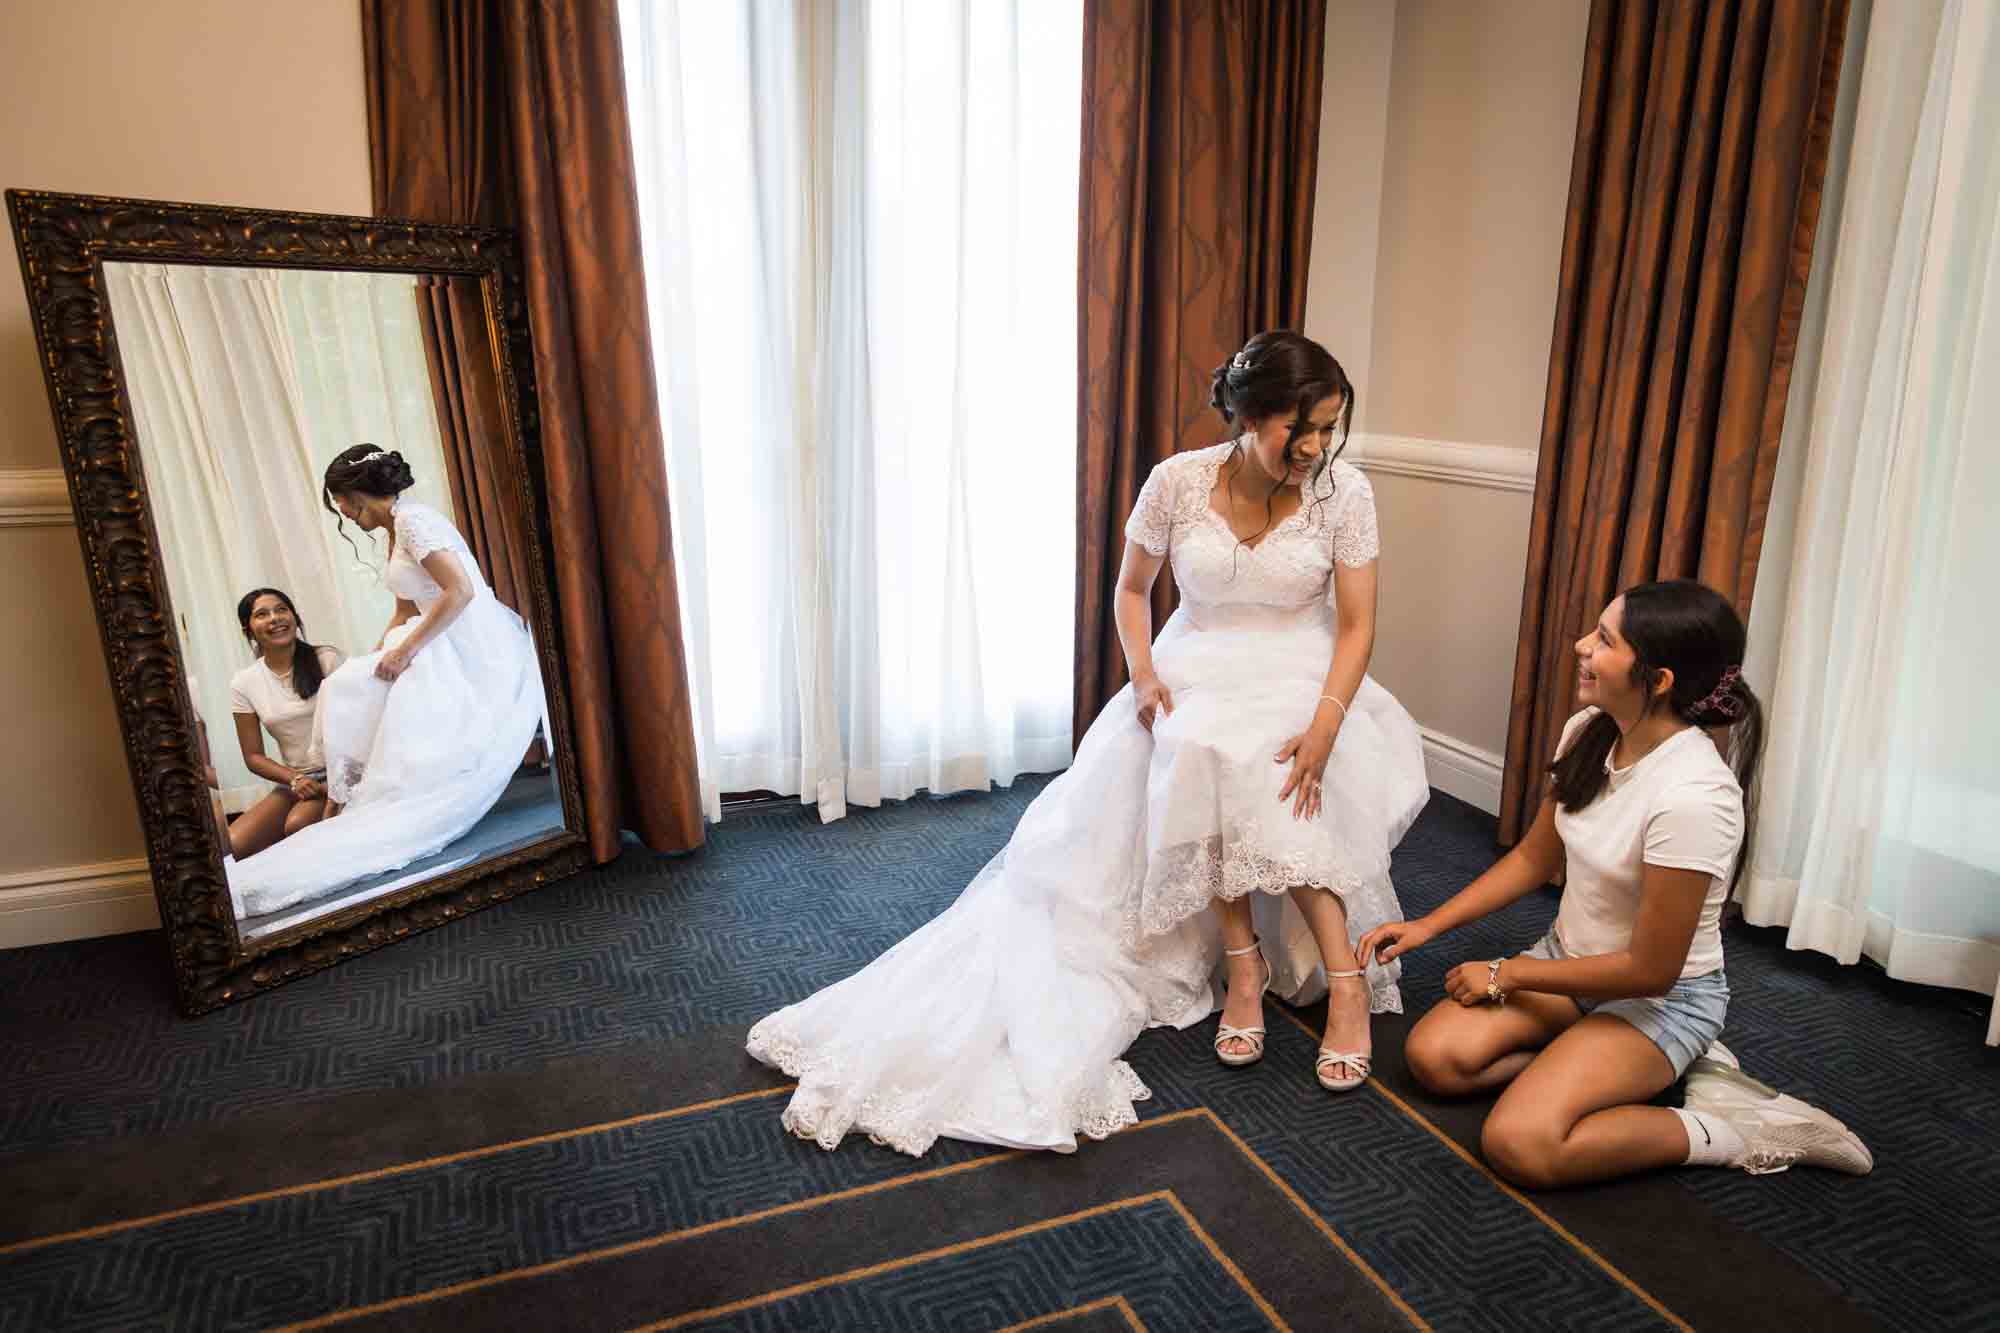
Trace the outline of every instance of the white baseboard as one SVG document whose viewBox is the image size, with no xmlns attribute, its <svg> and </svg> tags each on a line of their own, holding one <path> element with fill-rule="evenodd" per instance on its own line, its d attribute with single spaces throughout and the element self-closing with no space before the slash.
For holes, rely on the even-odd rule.
<svg viewBox="0 0 2000 1333">
<path fill-rule="evenodd" d="M 0 948 L 10 948 L 158 928 L 160 924 L 148 862 L 142 858 L 0 874 Z"/>
<path fill-rule="evenodd" d="M 0 527 L 69 526 L 73 521 L 73 513 L 64 476 L 60 469 L 0 469 Z"/>
<path fill-rule="evenodd" d="M 1357 432 L 1342 457 L 1368 472 L 1398 475 L 1504 491 L 1533 493 L 1538 464 L 1538 450 Z"/>
<path fill-rule="evenodd" d="M 1497 817 L 1501 800 L 1503 758 L 1499 755 L 1421 726 L 1429 785 Z"/>
</svg>

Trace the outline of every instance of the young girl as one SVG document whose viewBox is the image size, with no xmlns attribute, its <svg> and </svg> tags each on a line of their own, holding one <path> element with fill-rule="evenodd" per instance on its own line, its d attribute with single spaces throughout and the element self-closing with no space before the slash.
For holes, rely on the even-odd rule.
<svg viewBox="0 0 2000 1333">
<path fill-rule="evenodd" d="M 249 770 L 278 785 L 229 825 L 230 852 L 240 861 L 315 823 L 324 816 L 326 792 L 322 762 L 311 751 L 318 692 L 325 677 L 341 665 L 344 656 L 332 647 L 311 645 L 303 637 L 304 627 L 288 594 L 273 588 L 257 588 L 244 595 L 238 606 L 239 623 L 258 658 L 231 678 L 231 705 L 241 753 Z M 279 759 L 266 755 L 264 733 L 278 742 Z"/>
<path fill-rule="evenodd" d="M 1439 935 L 1493 912 L 1565 872 L 1565 886 L 1555 927 L 1523 955 L 1461 964 L 1446 976 L 1447 997 L 1416 1024 L 1405 1051 L 1415 1077 L 1435 1092 L 1462 1095 L 1505 1087 L 1483 1130 L 1483 1148 L 1497 1171 L 1520 1185 L 1542 1187 L 1578 1184 L 1681 1163 L 1738 1166 L 1761 1173 L 1804 1162 L 1863 1175 L 1873 1166 L 1868 1150 L 1840 1121 L 1743 1076 L 1716 1041 L 1729 1001 L 1719 921 L 1750 832 L 1743 793 L 1752 791 L 1763 740 L 1761 705 L 1740 674 L 1746 631 L 1731 605 L 1716 592 L 1690 580 L 1639 585 L 1615 599 L 1577 646 L 1580 712 L 1568 721 L 1551 768 L 1551 788 L 1528 835 L 1494 867 L 1424 919 L 1376 927 L 1358 945 L 1362 958 L 1397 959 Z M 1684 1110 L 1646 1104 L 1687 1072 Z M 1703 728 L 1730 728 L 1733 769 Z"/>
</svg>

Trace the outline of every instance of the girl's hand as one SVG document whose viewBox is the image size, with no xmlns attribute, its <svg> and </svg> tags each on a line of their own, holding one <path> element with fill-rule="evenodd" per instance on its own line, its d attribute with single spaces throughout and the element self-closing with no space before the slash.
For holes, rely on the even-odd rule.
<svg viewBox="0 0 2000 1333">
<path fill-rule="evenodd" d="M 1295 819 L 1316 818 L 1323 807 L 1321 790 L 1324 771 L 1331 753 L 1337 732 L 1313 728 L 1286 741 L 1275 757 L 1276 762 L 1293 761 L 1293 768 L 1278 796 L 1279 802 L 1292 799 Z"/>
<path fill-rule="evenodd" d="M 1488 990 L 1489 983 L 1496 985 L 1503 996 L 1511 992 L 1504 959 L 1497 973 L 1492 970 L 1488 960 L 1474 960 L 1456 966 L 1448 972 L 1445 981 L 1445 994 L 1463 1006 L 1470 1007 L 1493 1002 Z"/>
<path fill-rule="evenodd" d="M 1135 703 L 1136 715 L 1141 725 L 1150 732 L 1157 717 L 1163 714 L 1169 716 L 1173 713 L 1172 693 L 1156 675 L 1149 673 L 1134 680 Z"/>
<path fill-rule="evenodd" d="M 1437 931 L 1423 920 L 1388 922 L 1365 933 L 1357 943 L 1356 953 L 1362 967 L 1369 966 L 1373 954 L 1375 961 L 1385 964 L 1423 946 L 1436 936 Z"/>
<path fill-rule="evenodd" d="M 375 668 L 376 676 L 386 681 L 393 682 L 410 667 L 415 655 L 412 649 L 406 644 L 401 644 L 382 653 Z"/>
<path fill-rule="evenodd" d="M 325 787 L 319 782 L 302 774 L 295 774 L 288 785 L 295 800 L 304 801 L 317 799 L 325 795 Z"/>
</svg>

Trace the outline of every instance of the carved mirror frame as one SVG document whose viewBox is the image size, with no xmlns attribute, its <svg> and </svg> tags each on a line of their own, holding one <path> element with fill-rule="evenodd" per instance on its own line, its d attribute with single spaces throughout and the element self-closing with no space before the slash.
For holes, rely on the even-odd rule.
<svg viewBox="0 0 2000 1333">
<path fill-rule="evenodd" d="M 514 235 L 501 229 L 9 189 L 6 195 L 87 573 L 136 794 L 160 915 L 170 947 L 178 1007 L 191 1016 L 263 991 L 567 875 L 589 860 L 555 603 L 529 321 Z M 239 935 L 211 817 L 186 677 L 104 278 L 106 261 L 367 271 L 472 277 L 481 282 L 509 440 L 496 452 L 515 474 L 504 485 L 526 546 L 531 588 L 521 613 L 533 631 L 547 697 L 564 828 L 530 844 L 298 924 L 246 945 Z"/>
</svg>

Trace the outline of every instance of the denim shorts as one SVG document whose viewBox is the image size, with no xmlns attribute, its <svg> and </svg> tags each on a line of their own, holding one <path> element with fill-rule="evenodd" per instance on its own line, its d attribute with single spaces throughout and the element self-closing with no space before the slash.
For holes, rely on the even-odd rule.
<svg viewBox="0 0 2000 1333">
<path fill-rule="evenodd" d="M 1583 1013 L 1606 1013 L 1624 1020 L 1653 1042 L 1671 1061 L 1677 1080 L 1723 1030 L 1729 994 L 1724 968 L 1678 980 L 1666 995 L 1601 1001 L 1570 997 Z M 1526 952 L 1526 956 L 1551 961 L 1569 958 L 1552 930 Z"/>
</svg>

